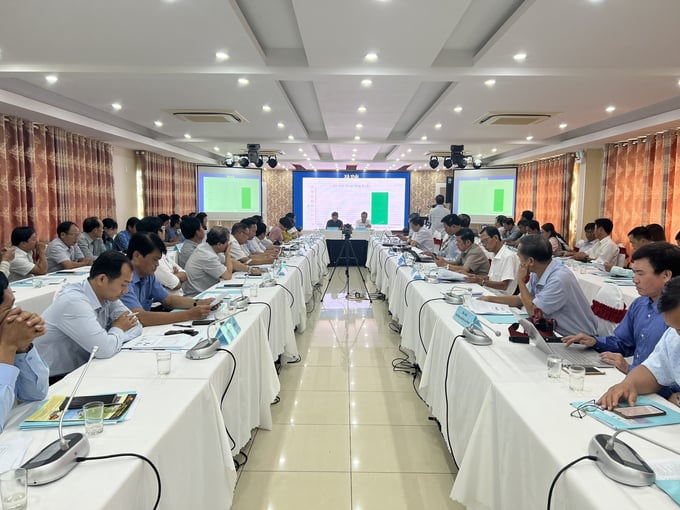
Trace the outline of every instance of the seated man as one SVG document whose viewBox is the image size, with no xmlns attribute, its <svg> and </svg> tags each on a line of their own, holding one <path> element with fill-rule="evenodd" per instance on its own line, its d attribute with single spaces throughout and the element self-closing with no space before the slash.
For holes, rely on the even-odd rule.
<svg viewBox="0 0 680 510">
<path fill-rule="evenodd" d="M 258 227 L 259 221 L 254 217 L 248 218 L 241 221 L 242 224 L 247 226 L 248 237 L 245 248 L 246 248 L 249 254 L 257 254 L 262 257 L 275 257 L 278 255 L 280 248 L 272 246 L 266 248 L 262 245 L 257 237 Z"/>
<path fill-rule="evenodd" d="M 647 227 L 639 226 L 628 232 L 628 238 L 634 252 L 644 245 L 653 242 L 651 236 Z M 610 271 L 615 264 L 605 263 L 604 266 L 606 271 Z M 627 258 L 623 265 L 628 268 L 631 262 Z"/>
<path fill-rule="evenodd" d="M 270 264 L 275 260 L 272 255 L 265 253 L 249 253 L 246 246 L 246 243 L 249 237 L 249 228 L 242 223 L 237 223 L 232 226 L 231 232 L 230 249 L 230 253 L 234 263 L 233 269 L 236 271 L 248 271 L 248 266 L 262 264 Z M 261 274 L 258 270 L 254 270 L 257 274 Z"/>
<path fill-rule="evenodd" d="M 511 237 L 506 238 L 506 244 L 514 247 L 518 246 L 519 240 L 528 234 L 528 230 L 529 220 L 524 219 L 520 219 L 517 224 L 518 236 L 514 239 L 509 238 Z M 507 229 L 507 222 L 506 227 Z"/>
<path fill-rule="evenodd" d="M 79 233 L 78 227 L 73 222 L 67 221 L 58 225 L 57 230 L 57 238 L 53 239 L 48 245 L 46 251 L 46 256 L 48 265 L 47 269 L 49 273 L 59 270 L 72 269 L 91 265 L 93 261 L 91 258 L 86 258 L 78 246 L 77 241 Z"/>
<path fill-rule="evenodd" d="M 574 335 L 585 329 L 591 335 L 596 334 L 598 325 L 596 319 L 582 290 L 572 271 L 565 266 L 552 260 L 552 250 L 549 241 L 540 235 L 529 235 L 520 239 L 518 249 L 519 267 L 516 279 L 520 292 L 518 296 L 483 296 L 477 299 L 520 307 L 524 306 L 529 316 L 540 315 L 557 320 L 557 330 L 564 335 Z M 526 276 L 530 275 L 529 283 L 525 283 Z"/>
<path fill-rule="evenodd" d="M 118 225 L 116 221 L 112 218 L 104 218 L 102 221 L 103 228 L 102 239 L 106 250 L 110 250 L 114 249 L 114 239 L 118 229 Z"/>
<path fill-rule="evenodd" d="M 126 223 L 126 230 L 118 232 L 113 242 L 113 249 L 123 252 L 127 251 L 128 244 L 132 235 L 136 234 L 136 226 L 140 220 L 136 217 L 129 217 Z"/>
<path fill-rule="evenodd" d="M 269 248 L 274 246 L 273 241 L 267 237 L 267 225 L 262 222 L 258 222 L 256 232 L 256 238 L 261 246 L 265 251 Z"/>
<path fill-rule="evenodd" d="M 98 257 L 91 267 L 89 278 L 81 282 L 67 285 L 56 297 L 43 314 L 47 330 L 46 334 L 36 342 L 36 347 L 49 366 L 50 372 L 50 381 L 54 382 L 87 362 L 93 347 L 99 346 L 95 358 L 109 358 L 118 353 L 126 342 L 142 334 L 142 328 L 137 319 L 119 299 L 125 294 L 132 279 L 132 266 L 125 255 L 115 251 L 107 251 Z"/>
<path fill-rule="evenodd" d="M 34 339 L 45 333 L 45 326 L 41 317 L 37 314 L 23 311 L 19 308 L 13 308 L 14 300 L 13 292 L 9 288 L 9 283 L 4 274 L 0 272 L 0 431 L 2 431 L 7 417 L 16 401 L 38 401 L 44 399 L 48 391 L 48 368 L 32 345 Z"/>
<path fill-rule="evenodd" d="M 10 272 L 10 263 L 14 260 L 15 256 L 15 251 L 14 247 L 3 247 L 0 251 L 0 270 L 5 276 L 9 278 Z"/>
<path fill-rule="evenodd" d="M 522 235 L 522 233 L 519 228 L 519 227 L 515 225 L 513 218 L 506 217 L 503 221 L 504 231 L 503 240 L 513 242 L 517 241 Z"/>
<path fill-rule="evenodd" d="M 515 279 L 519 264 L 519 260 L 515 250 L 502 243 L 500 233 L 496 227 L 485 227 L 480 234 L 481 245 L 488 251 L 494 254 L 489 270 L 488 275 L 472 275 L 466 277 L 466 281 L 479 284 L 483 287 L 486 287 L 497 290 L 506 295 L 513 295 L 517 287 L 517 283 Z"/>
<path fill-rule="evenodd" d="M 586 252 L 580 251 L 574 254 L 574 259 L 587 262 L 593 261 L 598 263 L 616 265 L 620 251 L 618 245 L 612 240 L 611 235 L 613 228 L 613 222 L 607 218 L 599 218 L 595 220 L 595 235 L 598 241 L 591 249 Z"/>
<path fill-rule="evenodd" d="M 103 232 L 103 222 L 94 216 L 86 218 L 83 222 L 83 230 L 80 234 L 77 241 L 78 246 L 85 257 L 94 260 L 102 253 L 106 250 L 102 236 Z"/>
<path fill-rule="evenodd" d="M 640 296 L 633 301 L 622 321 L 616 328 L 612 336 L 592 336 L 581 333 L 564 337 L 561 340 L 567 344 L 578 343 L 589 346 L 602 353 L 600 358 L 626 374 L 646 359 L 654 349 L 666 329 L 666 325 L 657 307 L 659 298 L 667 282 L 675 276 L 680 276 L 680 248 L 666 243 L 650 243 L 641 247 L 632 254 L 633 280 Z M 634 356 L 630 366 L 624 357 Z"/>
<path fill-rule="evenodd" d="M 338 217 L 338 212 L 332 212 L 331 217 L 332 218 L 328 220 L 326 224 L 326 228 L 337 228 L 342 229 L 344 224 L 343 223 Z"/>
<path fill-rule="evenodd" d="M 461 221 L 457 214 L 450 214 L 445 216 L 441 219 L 441 223 L 444 227 L 445 236 L 442 241 L 439 251 L 437 255 L 441 258 L 450 261 L 456 260 L 460 254 L 456 240 L 455 235 L 461 228 Z M 432 255 L 434 254 L 428 251 L 427 255 Z"/>
<path fill-rule="evenodd" d="M 631 406 L 635 405 L 638 395 L 657 392 L 664 386 L 676 386 L 680 384 L 680 278 L 674 277 L 665 286 L 658 301 L 658 309 L 668 327 L 650 355 L 638 366 L 634 370 L 630 370 L 623 381 L 613 386 L 598 400 L 597 404 L 609 410 L 619 405 L 620 401 L 627 401 Z M 673 393 L 667 400 L 680 407 L 680 393 Z"/>
<path fill-rule="evenodd" d="M 155 277 L 169 294 L 183 295 L 182 286 L 187 278 L 186 272 L 176 264 L 168 257 L 166 248 L 155 272 Z M 154 233 L 163 238 L 164 233 L 162 227 L 162 217 L 149 216 L 141 219 L 137 226 L 137 232 L 141 233 L 145 232 Z"/>
<path fill-rule="evenodd" d="M 369 229 L 371 228 L 371 224 L 369 219 L 368 218 L 368 213 L 365 211 L 360 213 L 360 219 L 356 221 L 356 225 L 354 225 L 358 228 L 364 228 Z"/>
<path fill-rule="evenodd" d="M 197 247 L 190 257 L 185 267 L 187 276 L 187 280 L 182 287 L 186 296 L 194 296 L 216 284 L 221 280 L 228 280 L 232 278 L 233 265 L 229 250 L 229 231 L 224 227 L 218 226 L 210 229 L 207 234 L 206 241 Z M 221 263 L 219 254 L 223 254 L 226 264 Z"/>
<path fill-rule="evenodd" d="M 47 261 L 45 253 L 45 244 L 38 241 L 38 236 L 33 228 L 27 226 L 14 228 L 11 235 L 11 241 L 15 251 L 14 259 L 10 261 L 10 270 L 9 281 L 11 282 L 23 279 L 31 275 L 43 275 L 47 273 Z M 37 255 L 37 262 L 34 262 L 34 251 Z"/>
<path fill-rule="evenodd" d="M 489 272 L 489 261 L 484 251 L 481 247 L 474 243 L 474 233 L 469 228 L 461 228 L 455 235 L 456 243 L 460 253 L 456 259 L 449 261 L 441 257 L 435 258 L 435 263 L 440 267 L 445 267 L 449 270 L 467 274 L 469 273 L 478 275 L 487 276 Z"/>
<path fill-rule="evenodd" d="M 538 221 L 534 220 L 527 220 L 527 232 L 526 230 L 527 235 L 540 235 L 541 231 L 540 230 L 540 225 Z"/>
<path fill-rule="evenodd" d="M 202 243 L 205 236 L 205 232 L 201 226 L 200 221 L 195 217 L 187 216 L 181 219 L 181 229 L 185 238 L 185 240 L 178 255 L 178 265 L 183 268 L 184 268 L 190 256 L 200 243 Z"/>
<path fill-rule="evenodd" d="M 409 227 L 412 233 L 408 238 L 406 236 L 400 235 L 400 239 L 407 241 L 407 244 L 414 246 L 426 252 L 434 252 L 434 241 L 432 231 L 424 227 L 424 218 L 418 216 L 410 219 L 409 223 Z"/>
<path fill-rule="evenodd" d="M 137 233 L 131 238 L 128 248 L 128 257 L 132 263 L 133 271 L 132 280 L 128 287 L 128 292 L 120 299 L 131 311 L 139 313 L 139 320 L 143 326 L 169 324 L 186 320 L 204 319 L 209 315 L 211 299 L 196 300 L 183 296 L 168 294 L 156 279 L 154 273 L 165 249 L 164 243 L 155 233 Z M 165 309 L 186 309 L 178 312 L 154 312 L 150 311 L 153 302 L 160 302 Z"/>
<path fill-rule="evenodd" d="M 185 239 L 183 236 L 181 229 L 181 218 L 179 214 L 172 214 L 169 218 L 169 226 L 165 230 L 165 242 L 173 244 L 183 243 Z"/>
<path fill-rule="evenodd" d="M 597 241 L 595 234 L 595 223 L 589 221 L 584 227 L 585 239 L 580 240 L 575 244 L 579 251 L 587 251 L 593 247 Z"/>
</svg>

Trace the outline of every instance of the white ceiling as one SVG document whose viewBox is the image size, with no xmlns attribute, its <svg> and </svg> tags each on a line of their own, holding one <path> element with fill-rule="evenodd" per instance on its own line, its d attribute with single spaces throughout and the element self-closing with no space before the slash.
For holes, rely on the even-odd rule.
<svg viewBox="0 0 680 510">
<path fill-rule="evenodd" d="M 114 2 L 25 0 L 0 3 L 0 111 L 66 127 L 122 146 L 146 149 L 195 161 L 223 161 L 225 152 L 243 153 L 247 143 L 260 143 L 263 150 L 280 152 L 280 163 L 327 170 L 356 164 L 360 170 L 426 166 L 428 152 L 447 152 L 451 144 L 465 144 L 466 153 L 505 163 L 526 160 L 570 150 L 579 150 L 680 125 L 680 31 L 680 2 L 676 0 L 221 0 L 120 0 Z M 249 121 L 238 125 L 193 124 L 172 118 L 167 112 L 174 109 L 236 110 Z M 476 121 L 487 112 L 551 112 L 554 117 L 534 126 L 481 126 Z M 221 50 L 229 53 L 229 60 L 218 63 L 214 54 Z M 378 62 L 364 62 L 367 52 L 377 52 Z M 58 75 L 58 82 L 51 85 L 44 80 L 47 74 Z M 526 62 L 515 62 L 513 54 L 526 52 Z M 483 83 L 492 77 L 497 82 L 491 89 Z M 361 80 L 372 79 L 372 87 L 362 87 Z M 122 103 L 121 111 L 111 109 L 113 101 Z M 237 78 L 248 78 L 248 86 L 238 85 Z M 604 112 L 609 104 L 617 107 L 614 113 Z"/>
</svg>

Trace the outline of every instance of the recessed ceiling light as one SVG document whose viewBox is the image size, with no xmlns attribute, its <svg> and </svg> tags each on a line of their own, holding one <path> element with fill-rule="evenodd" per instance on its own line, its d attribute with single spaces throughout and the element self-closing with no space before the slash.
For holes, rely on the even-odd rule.
<svg viewBox="0 0 680 510">
<path fill-rule="evenodd" d="M 363 124 L 359 123 L 358 122 L 355 126 L 356 129 L 361 129 L 363 128 Z"/>
<path fill-rule="evenodd" d="M 458 106 L 454 107 L 453 111 L 456 113 L 458 113 L 462 112 L 463 108 L 461 106 Z"/>
<path fill-rule="evenodd" d="M 607 113 L 611 113 L 615 111 L 616 109 L 616 107 L 612 105 L 611 105 L 607 107 L 606 110 Z"/>
<path fill-rule="evenodd" d="M 220 148 L 216 146 L 212 148 L 217 152 L 220 152 Z"/>
<path fill-rule="evenodd" d="M 306 157 L 304 158 L 308 157 L 307 153 L 303 153 L 303 157 Z"/>
<path fill-rule="evenodd" d="M 421 141 L 426 141 L 428 139 L 426 135 L 424 135 L 421 137 Z"/>
<path fill-rule="evenodd" d="M 497 148 L 495 147 L 494 146 L 491 150 L 492 153 L 496 153 L 497 152 Z"/>
<path fill-rule="evenodd" d="M 482 158 L 482 154 L 480 153 L 478 153 L 476 157 L 478 158 Z"/>
<path fill-rule="evenodd" d="M 238 85 L 241 86 L 245 86 L 249 85 L 250 82 L 249 81 L 247 78 L 239 78 L 238 81 Z"/>
<path fill-rule="evenodd" d="M 45 81 L 46 79 L 47 83 L 51 85 L 56 83 L 58 80 L 58 76 L 53 74 L 45 76 Z"/>
<path fill-rule="evenodd" d="M 283 129 L 285 128 L 285 124 L 283 122 L 279 122 L 278 121 L 277 126 L 279 129 Z"/>
<path fill-rule="evenodd" d="M 371 87 L 373 83 L 371 79 L 363 79 L 361 82 L 361 86 L 366 88 Z"/>
<path fill-rule="evenodd" d="M 159 128 L 163 126 L 163 122 L 159 120 L 155 120 L 157 121 L 154 121 L 154 125 Z"/>
<path fill-rule="evenodd" d="M 396 161 L 399 162 L 400 160 L 400 158 L 396 158 Z"/>
<path fill-rule="evenodd" d="M 407 153 L 409 153 L 413 151 L 411 150 L 413 149 L 409 148 L 407 149 Z"/>
<path fill-rule="evenodd" d="M 403 153 L 399 156 L 402 158 L 406 155 Z"/>
<path fill-rule="evenodd" d="M 288 140 L 292 140 L 290 141 L 294 140 L 294 136 L 292 134 L 288 136 Z"/>
<path fill-rule="evenodd" d="M 488 87 L 492 87 L 496 84 L 496 80 L 494 79 L 489 79 L 484 82 L 484 84 Z"/>
<path fill-rule="evenodd" d="M 530 135 L 526 137 L 526 140 L 529 141 L 533 140 L 534 137 Z"/>
<path fill-rule="evenodd" d="M 378 56 L 377 53 L 373 52 L 370 52 L 365 55 L 364 60 L 367 62 L 375 62 L 378 60 Z"/>
<path fill-rule="evenodd" d="M 227 52 L 225 51 L 217 51 L 215 55 L 217 61 L 223 62 L 229 59 L 229 56 Z"/>
<path fill-rule="evenodd" d="M 523 62 L 526 60 L 527 56 L 527 54 L 523 52 L 519 52 L 513 56 L 513 59 L 518 62 Z"/>
<path fill-rule="evenodd" d="M 356 153 L 354 152 L 357 152 L 357 150 L 358 149 L 354 148 L 353 147 L 352 152 Z"/>
<path fill-rule="evenodd" d="M 440 123 L 436 123 L 438 124 L 435 124 L 434 128 L 438 130 L 442 128 L 442 124 Z"/>
<path fill-rule="evenodd" d="M 266 104 L 262 106 L 262 111 L 266 113 L 268 113 L 272 111 L 272 107 L 267 104 Z"/>
<path fill-rule="evenodd" d="M 122 109 L 122 105 L 120 103 L 114 102 L 116 103 L 112 103 L 111 106 L 114 110 L 118 111 Z"/>
<path fill-rule="evenodd" d="M 559 128 L 561 129 L 565 129 L 567 127 L 567 123 L 561 123 L 560 125 L 559 123 Z"/>
<path fill-rule="evenodd" d="M 366 113 L 367 109 L 365 106 L 362 105 L 358 107 L 357 110 L 358 113 L 362 114 Z"/>
<path fill-rule="evenodd" d="M 299 148 L 298 149 L 299 152 L 303 152 L 303 150 L 301 147 Z"/>
<path fill-rule="evenodd" d="M 185 133 L 184 136 L 185 139 L 191 139 L 192 137 L 189 133 Z"/>
<path fill-rule="evenodd" d="M 311 161 L 311 157 L 310 159 L 308 156 L 307 161 Z"/>
<path fill-rule="evenodd" d="M 354 140 L 357 141 L 359 141 L 361 139 L 360 136 L 356 135 L 355 137 L 354 135 Z"/>
</svg>

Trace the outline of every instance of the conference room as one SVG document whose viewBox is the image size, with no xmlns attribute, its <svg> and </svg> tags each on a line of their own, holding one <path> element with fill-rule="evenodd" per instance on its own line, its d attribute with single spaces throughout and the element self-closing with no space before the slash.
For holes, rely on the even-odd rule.
<svg viewBox="0 0 680 510">
<path fill-rule="evenodd" d="M 101 3 L 76 0 L 67 3 L 30 1 L 0 6 L 0 244 L 7 289 L 0 304 L 0 348 L 12 340 L 11 356 L 0 360 L 0 389 L 6 393 L 0 472 L 14 474 L 46 447 L 60 459 L 28 464 L 27 508 L 355 509 L 673 508 L 677 505 L 678 395 L 671 381 L 656 379 L 664 389 L 645 391 L 638 404 L 660 408 L 666 415 L 626 420 L 596 404 L 611 389 L 652 368 L 657 346 L 669 344 L 673 333 L 672 281 L 676 267 L 657 251 L 672 254 L 680 228 L 679 202 L 680 63 L 675 53 L 680 4 L 669 0 L 455 0 L 350 0 L 343 2 L 300 0 L 160 0 Z M 69 313 L 95 306 L 105 338 L 118 338 L 115 350 L 77 347 L 78 368 L 62 373 L 41 345 L 59 323 L 85 319 L 53 315 L 60 299 L 76 291 L 90 298 L 65 308 Z M 54 418 L 39 427 L 28 421 L 44 400 L 58 401 L 56 419 L 82 407 L 82 398 L 65 405 L 71 395 L 112 397 L 105 410 L 133 394 L 131 411 L 93 435 L 76 419 L 59 431 Z M 554 352 L 563 337 L 598 356 L 602 363 L 571 388 L 571 365 Z M 610 453 L 627 454 L 629 445 L 640 457 L 625 467 L 635 474 L 655 471 L 637 486 L 607 471 Z M 550 274 L 561 278 L 552 303 L 538 296 Z M 106 249 L 123 253 L 115 270 L 96 260 Z M 573 327 L 574 308 L 559 308 L 572 299 L 587 318 Z M 623 348 L 610 339 L 622 335 L 623 325 L 635 332 Z M 131 313 L 102 320 L 120 301 Z M 6 495 L 17 483 L 0 478 L 0 500 Z M 547 359 L 557 357 L 561 368 L 548 377 Z M 38 383 L 26 394 L 26 364 Z M 606 438 L 597 461 L 593 458 L 595 437 Z M 657 322 L 647 329 L 643 309 Z"/>
</svg>

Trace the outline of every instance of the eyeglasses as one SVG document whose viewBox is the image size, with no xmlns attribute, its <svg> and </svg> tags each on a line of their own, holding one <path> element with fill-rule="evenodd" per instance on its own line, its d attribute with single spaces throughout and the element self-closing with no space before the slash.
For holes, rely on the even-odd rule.
<svg viewBox="0 0 680 510">
<path fill-rule="evenodd" d="M 485 246 L 486 246 L 488 242 L 491 239 L 489 238 L 482 238 L 484 239 L 480 239 L 480 243 Z"/>
<path fill-rule="evenodd" d="M 589 411 L 602 410 L 602 407 L 596 404 L 594 399 L 589 401 L 585 402 L 578 406 L 575 410 L 570 413 L 570 416 L 581 419 L 585 417 Z"/>
</svg>

